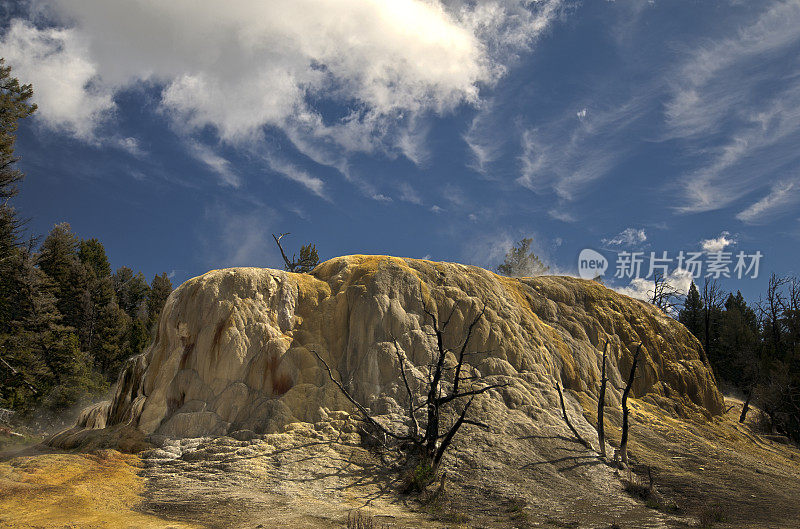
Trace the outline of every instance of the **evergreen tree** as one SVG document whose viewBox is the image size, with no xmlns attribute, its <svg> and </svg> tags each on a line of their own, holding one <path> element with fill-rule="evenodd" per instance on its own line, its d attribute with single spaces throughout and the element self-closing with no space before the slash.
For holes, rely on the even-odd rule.
<svg viewBox="0 0 800 529">
<path fill-rule="evenodd" d="M 685 300 L 683 307 L 679 312 L 678 321 L 684 325 L 694 336 L 701 340 L 703 335 L 703 305 L 697 288 L 694 282 L 692 282 Z"/>
<path fill-rule="evenodd" d="M 103 244 L 99 242 L 96 238 L 85 240 L 81 240 L 79 247 L 78 257 L 83 264 L 93 272 L 96 278 L 101 279 L 111 276 L 111 268 Z"/>
<path fill-rule="evenodd" d="M 172 283 L 165 272 L 160 275 L 155 275 L 151 283 L 147 302 L 148 322 L 147 328 L 152 332 L 154 339 L 155 335 L 155 326 L 168 297 L 173 289 Z"/>
<path fill-rule="evenodd" d="M 87 269 L 79 259 L 78 255 L 79 241 L 68 223 L 62 223 L 54 226 L 41 245 L 38 260 L 39 268 L 53 281 L 55 298 L 57 299 L 57 307 L 63 318 L 62 323 L 76 330 L 84 344 L 89 340 L 90 330 L 85 324 L 90 319 L 91 303 L 91 297 L 88 284 L 90 279 Z"/>
<path fill-rule="evenodd" d="M 17 194 L 17 184 L 24 176 L 16 167 L 15 147 L 16 133 L 19 121 L 31 115 L 36 109 L 36 105 L 29 102 L 33 94 L 32 85 L 21 85 L 17 79 L 11 76 L 11 69 L 5 66 L 3 59 L 0 59 L 0 336 L 7 332 L 15 310 L 15 284 L 18 280 L 19 266 L 21 262 L 21 230 L 22 222 L 8 200 Z"/>
<path fill-rule="evenodd" d="M 129 346 L 129 333 L 134 321 L 125 311 L 121 309 L 114 300 L 98 308 L 97 327 L 89 351 L 92 355 L 98 370 L 110 380 L 114 380 L 123 361 L 134 353 Z"/>
<path fill-rule="evenodd" d="M 529 238 L 524 238 L 515 245 L 506 253 L 504 262 L 497 267 L 497 273 L 512 277 L 528 277 L 545 274 L 550 269 L 538 257 L 529 250 L 533 239 Z"/>
<path fill-rule="evenodd" d="M 720 325 L 720 335 L 717 359 L 716 373 L 724 380 L 731 383 L 747 392 L 755 382 L 758 373 L 759 355 L 760 349 L 758 324 L 755 312 L 748 306 L 741 293 L 737 291 L 736 295 L 730 294 L 725 303 L 725 309 L 722 315 Z"/>
<path fill-rule="evenodd" d="M 2 353 L 6 361 L 21 373 L 12 387 L 4 387 L 0 392 L 8 407 L 24 411 L 31 411 L 35 405 L 42 404 L 55 411 L 66 408 L 75 403 L 77 398 L 83 398 L 104 389 L 104 382 L 92 369 L 92 363 L 89 355 L 81 351 L 79 342 L 73 328 L 62 324 L 62 317 L 57 308 L 57 300 L 53 294 L 57 290 L 51 279 L 38 268 L 32 255 L 23 252 L 20 267 L 17 298 L 18 308 L 15 320 L 11 323 L 12 332 L 4 336 Z"/>
<path fill-rule="evenodd" d="M 117 269 L 112 278 L 117 301 L 120 307 L 132 318 L 142 317 L 146 315 L 147 305 L 147 301 L 150 288 L 141 272 L 134 274 L 130 268 L 124 266 Z"/>
<path fill-rule="evenodd" d="M 16 158 L 14 152 L 18 121 L 31 115 L 36 109 L 36 105 L 28 102 L 34 93 L 31 85 L 21 85 L 17 79 L 11 76 L 11 68 L 4 65 L 4 60 L 0 58 L 0 200 L 5 205 L 6 200 L 16 195 L 17 191 L 16 184 L 23 178 L 23 174 L 15 167 Z"/>
</svg>

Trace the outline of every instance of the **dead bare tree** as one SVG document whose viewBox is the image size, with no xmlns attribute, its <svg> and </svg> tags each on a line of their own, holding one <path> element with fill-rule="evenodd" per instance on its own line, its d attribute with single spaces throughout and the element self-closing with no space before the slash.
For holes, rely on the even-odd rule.
<svg viewBox="0 0 800 529">
<path fill-rule="evenodd" d="M 558 382 L 556 382 L 555 387 L 558 393 L 560 401 L 561 411 L 562 409 L 563 418 L 566 424 L 579 443 L 591 450 L 592 449 L 591 444 L 582 437 L 572 424 L 567 413 L 564 400 L 562 391 L 560 386 Z"/>
<path fill-rule="evenodd" d="M 598 399 L 597 424 L 597 428 L 600 455 L 604 458 L 606 457 L 604 424 L 604 412 L 606 387 L 608 380 L 606 376 L 606 370 L 607 350 L 609 341 L 606 340 L 603 350 L 600 387 Z"/>
<path fill-rule="evenodd" d="M 640 352 L 641 351 L 642 343 L 640 342 L 633 357 L 633 361 L 627 383 L 622 394 L 622 409 L 623 413 L 622 424 L 622 433 L 620 445 L 620 453 L 622 462 L 626 467 L 628 464 L 628 458 L 627 449 L 629 422 L 628 418 L 629 412 L 627 405 L 628 397 L 635 377 L 635 373 Z"/>
<path fill-rule="evenodd" d="M 745 401 L 744 401 L 738 423 L 743 423 L 745 422 L 754 390 L 752 387 L 747 392 Z"/>
<path fill-rule="evenodd" d="M 670 316 L 675 316 L 678 308 L 682 304 L 683 293 L 669 281 L 663 273 L 658 272 L 654 274 L 653 283 L 653 289 L 647 292 L 649 298 L 649 302 L 659 308 L 666 314 Z"/>
<path fill-rule="evenodd" d="M 468 412 L 476 396 L 509 385 L 505 383 L 480 383 L 477 376 L 465 374 L 471 368 L 465 361 L 471 353 L 467 349 L 474 330 L 485 314 L 485 304 L 469 325 L 463 341 L 455 348 L 445 346 L 445 332 L 456 309 L 455 303 L 447 319 L 442 324 L 434 312 L 427 307 L 423 300 L 423 312 L 432 322 L 433 333 L 429 334 L 436 337 L 436 349 L 430 352 L 431 362 L 423 367 L 427 367 L 427 378 L 414 391 L 409 380 L 407 364 L 412 364 L 393 337 L 393 341 L 401 376 L 408 399 L 406 422 L 407 432 L 398 434 L 377 421 L 365 407 L 359 403 L 335 376 L 329 365 L 316 351 L 312 351 L 344 396 L 355 406 L 362 420 L 389 439 L 395 441 L 406 457 L 406 461 L 423 470 L 424 482 L 415 484 L 417 488 L 422 488 L 434 480 L 443 456 L 462 425 L 469 424 L 486 428 L 486 424 L 468 418 Z M 442 416 L 447 406 L 464 402 L 460 407 L 455 409 L 455 419 L 449 427 L 442 427 Z M 445 361 L 448 353 L 452 353 L 456 359 L 455 366 L 447 366 Z M 468 388 L 462 388 L 462 384 L 469 384 Z"/>
<path fill-rule="evenodd" d="M 723 306 L 724 300 L 724 293 L 721 289 L 716 280 L 711 281 L 706 277 L 704 283 L 701 298 L 703 305 L 704 331 L 704 352 L 706 362 L 709 358 L 713 358 L 712 350 L 712 331 L 713 323 L 712 318 L 716 318 Z"/>
<path fill-rule="evenodd" d="M 784 352 L 783 342 L 781 339 L 784 329 L 785 319 L 782 317 L 787 307 L 786 295 L 783 292 L 784 286 L 790 283 L 790 278 L 784 277 L 779 277 L 773 273 L 770 277 L 768 283 L 766 299 L 760 299 L 756 306 L 761 327 L 763 328 L 767 339 L 767 346 L 771 348 L 776 356 L 781 358 Z"/>
<path fill-rule="evenodd" d="M 281 233 L 277 238 L 274 233 L 272 235 L 279 249 L 285 264 L 285 270 L 290 272 L 303 273 L 309 273 L 319 262 L 319 257 L 314 244 L 301 245 L 300 256 L 298 259 L 294 253 L 290 261 L 281 244 L 281 239 L 291 233 Z"/>
</svg>

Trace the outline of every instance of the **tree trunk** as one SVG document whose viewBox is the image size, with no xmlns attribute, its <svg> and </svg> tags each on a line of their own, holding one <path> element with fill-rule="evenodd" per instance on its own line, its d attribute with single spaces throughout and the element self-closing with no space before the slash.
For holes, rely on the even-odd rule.
<svg viewBox="0 0 800 529">
<path fill-rule="evenodd" d="M 561 408 L 562 410 L 564 420 L 568 427 L 579 442 L 587 448 L 591 449 L 591 445 L 585 440 L 582 437 L 574 427 L 568 417 L 562 392 L 558 381 L 555 386 L 559 395 Z"/>
<path fill-rule="evenodd" d="M 597 429 L 600 455 L 604 458 L 606 457 L 605 437 L 604 430 L 604 410 L 606 386 L 607 381 L 606 376 L 606 357 L 608 341 L 605 342 L 603 353 L 601 375 L 601 382 L 598 400 L 597 423 Z"/>
<path fill-rule="evenodd" d="M 623 418 L 622 425 L 622 433 L 620 447 L 620 452 L 622 463 L 628 467 L 627 446 L 628 439 L 629 419 L 628 421 L 629 411 L 627 405 L 628 398 L 635 376 L 635 372 L 637 365 L 638 358 L 642 344 L 640 343 L 634 355 L 631 369 L 626 386 L 623 392 L 622 401 Z"/>
<path fill-rule="evenodd" d="M 739 423 L 744 423 L 746 419 L 746 416 L 749 410 L 749 406 L 752 395 L 752 391 L 748 392 L 747 396 L 742 408 L 741 414 L 739 419 Z"/>
</svg>

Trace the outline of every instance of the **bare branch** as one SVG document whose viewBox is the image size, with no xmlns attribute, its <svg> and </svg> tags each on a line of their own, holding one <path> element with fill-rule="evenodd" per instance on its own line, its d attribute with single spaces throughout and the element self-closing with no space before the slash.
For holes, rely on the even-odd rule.
<svg viewBox="0 0 800 529">
<path fill-rule="evenodd" d="M 372 418 L 367 410 L 355 399 L 348 392 L 338 380 L 334 377 L 331 369 L 327 363 L 315 350 L 310 350 L 322 364 L 325 368 L 331 381 L 333 381 L 342 393 L 358 410 L 366 422 L 377 428 L 387 435 L 398 440 L 411 441 L 413 440 L 410 436 L 400 436 L 392 432 Z"/>
<path fill-rule="evenodd" d="M 491 384 L 487 386 L 474 390 L 467 391 L 459 393 L 455 393 L 438 399 L 438 403 L 442 405 L 446 404 L 456 399 L 468 396 L 475 396 L 486 392 L 490 390 L 509 386 L 509 383 L 502 383 L 498 384 Z"/>
<path fill-rule="evenodd" d="M 461 347 L 458 361 L 455 372 L 453 386 L 453 394 L 457 393 L 460 379 L 460 374 L 463 363 L 464 362 L 465 352 L 474 328 L 481 319 L 483 317 L 486 307 L 485 303 L 477 316 L 469 326 L 465 339 Z"/>
<path fill-rule="evenodd" d="M 291 261 L 288 258 L 280 242 L 283 237 L 291 233 L 282 233 L 277 237 L 272 233 L 273 238 L 278 246 L 283 259 L 285 263 L 286 269 L 291 272 L 293 272 L 296 265 Z"/>
<path fill-rule="evenodd" d="M 600 452 L 602 457 L 606 457 L 604 425 L 604 412 L 606 387 L 608 380 L 606 376 L 606 365 L 607 351 L 609 340 L 607 339 L 604 345 L 603 352 L 601 374 L 601 384 L 598 399 L 597 424 L 596 430 L 597 429 Z"/>
<path fill-rule="evenodd" d="M 466 415 L 474 399 L 474 395 L 466 404 L 461 414 L 454 424 L 448 431 L 443 438 L 434 458 L 432 467 L 437 468 L 444 453 L 451 443 L 453 438 L 458 430 L 465 421 Z"/>
<path fill-rule="evenodd" d="M 628 465 L 627 449 L 628 433 L 629 424 L 628 419 L 629 411 L 627 405 L 627 401 L 635 377 L 635 373 L 640 352 L 641 351 L 642 343 L 640 342 L 634 355 L 630 373 L 625 389 L 623 390 L 622 401 L 623 418 L 622 425 L 622 435 L 620 445 L 620 452 L 623 464 Z"/>
<path fill-rule="evenodd" d="M 413 431 L 411 434 L 415 439 L 419 433 L 419 427 L 415 412 L 415 399 L 409 384 L 404 365 L 406 359 L 404 354 L 401 354 L 399 345 L 396 339 L 392 338 L 394 343 L 396 355 L 399 363 L 402 377 L 409 399 L 409 417 L 412 423 Z"/>
<path fill-rule="evenodd" d="M 569 419 L 565 406 L 563 395 L 561 388 L 558 382 L 556 382 L 555 387 L 558 393 L 559 397 L 564 420 L 567 425 L 571 431 L 578 441 L 587 448 L 592 449 L 591 445 L 585 440 L 582 437 L 579 433 L 574 427 Z"/>
</svg>

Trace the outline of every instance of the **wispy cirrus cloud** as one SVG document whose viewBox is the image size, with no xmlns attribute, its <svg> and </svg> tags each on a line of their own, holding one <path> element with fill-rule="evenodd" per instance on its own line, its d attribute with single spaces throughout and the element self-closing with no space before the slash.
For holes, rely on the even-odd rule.
<svg viewBox="0 0 800 529">
<path fill-rule="evenodd" d="M 681 140 L 697 158 L 706 161 L 687 173 L 683 179 L 684 201 L 676 209 L 684 214 L 723 209 L 765 186 L 775 186 L 786 179 L 785 170 L 800 161 L 796 146 L 800 138 L 800 78 L 793 60 L 800 51 L 800 1 L 774 2 L 751 22 L 733 31 L 731 35 L 702 45 L 675 71 L 671 83 L 671 95 L 664 108 L 666 137 Z M 786 199 L 791 190 L 778 189 L 772 199 L 768 196 L 740 212 L 738 219 L 747 222 L 762 216 L 760 212 Z"/>
<path fill-rule="evenodd" d="M 748 224 L 762 224 L 768 222 L 776 217 L 793 209 L 800 201 L 800 179 L 795 178 L 793 179 L 779 181 L 773 184 L 768 194 L 764 196 L 741 211 L 736 216 L 736 218 Z"/>
<path fill-rule="evenodd" d="M 220 267 L 253 266 L 263 267 L 270 266 L 276 267 L 280 260 L 271 237 L 271 227 L 275 225 L 279 217 L 274 210 L 261 206 L 255 209 L 233 208 L 224 204 L 206 208 L 204 215 L 206 220 L 213 226 L 213 230 L 205 230 L 197 234 L 205 255 L 208 266 Z"/>
<path fill-rule="evenodd" d="M 650 110 L 651 89 L 643 89 L 639 95 L 605 108 L 597 108 L 590 113 L 584 108 L 576 114 L 572 111 L 540 126 L 523 130 L 520 137 L 521 153 L 519 157 L 520 174 L 516 181 L 520 185 L 537 193 L 554 193 L 563 201 L 572 201 L 589 191 L 589 185 L 605 177 L 630 151 L 632 146 L 626 135 L 619 132 L 630 131 Z"/>
<path fill-rule="evenodd" d="M 230 161 L 216 153 L 209 147 L 197 142 L 190 142 L 189 146 L 191 155 L 202 163 L 209 169 L 218 176 L 222 185 L 237 188 L 241 186 L 241 180 L 232 167 Z"/>
</svg>

